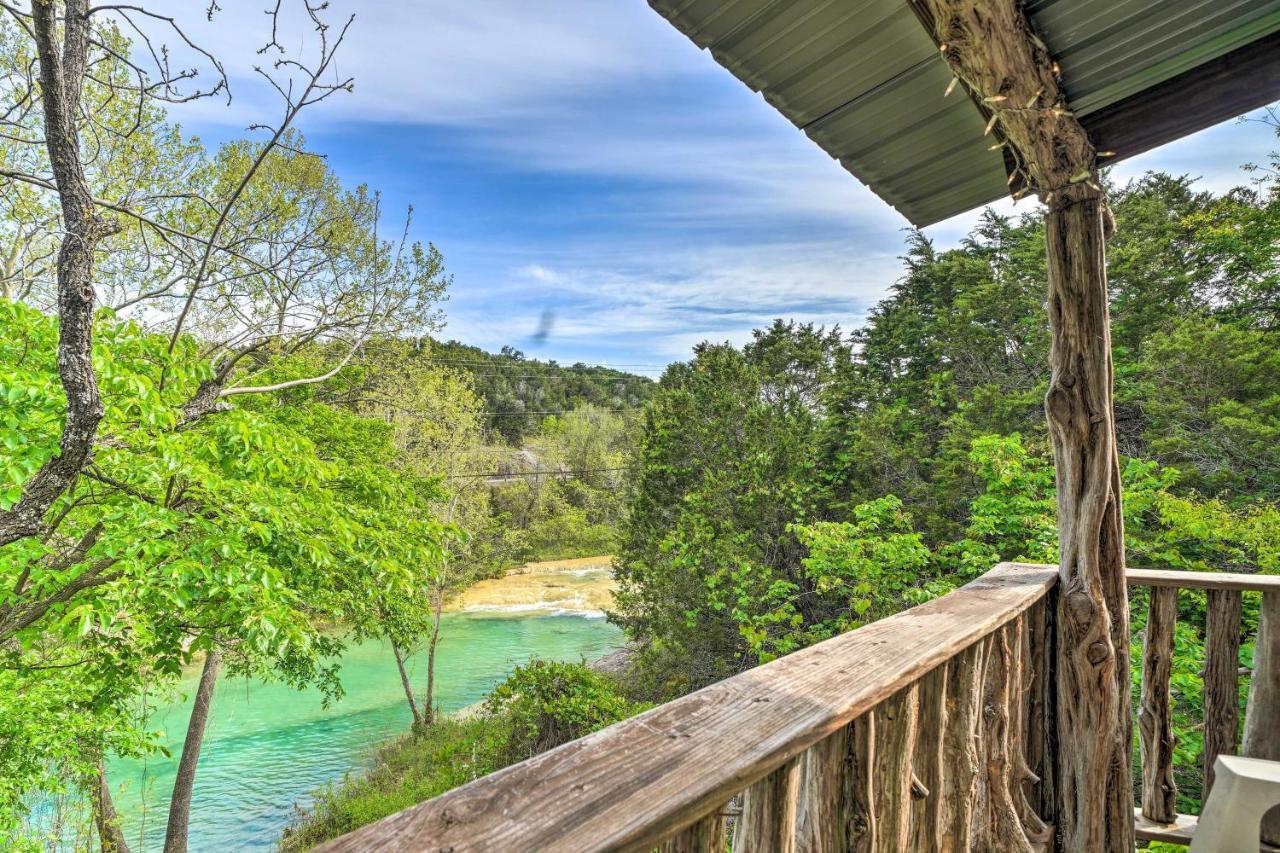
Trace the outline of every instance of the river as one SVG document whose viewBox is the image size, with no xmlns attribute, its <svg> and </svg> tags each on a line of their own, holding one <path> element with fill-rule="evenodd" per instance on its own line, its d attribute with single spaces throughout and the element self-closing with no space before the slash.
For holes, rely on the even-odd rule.
<svg viewBox="0 0 1280 853">
<path fill-rule="evenodd" d="M 194 791 L 189 847 L 190 851 L 272 850 L 298 804 L 305 805 L 310 792 L 367 764 L 374 747 L 382 740 L 407 731 L 411 719 L 390 650 L 384 643 L 370 642 L 350 648 L 342 660 L 343 699 L 324 709 L 317 691 L 299 692 L 279 684 L 224 678 L 217 686 Z M 595 659 L 619 647 L 622 633 L 604 620 L 600 608 L 607 605 L 610 580 L 601 560 L 554 563 L 483 584 L 462 597 L 460 610 L 444 614 L 437 666 L 439 705 L 447 713 L 475 703 L 513 668 L 535 656 L 559 660 Z M 170 792 L 198 674 L 193 671 L 183 683 L 188 699 L 158 710 L 151 722 L 160 731 L 172 757 L 111 761 L 108 770 L 125 831 L 135 853 L 161 849 Z M 425 655 L 410 660 L 414 682 L 420 689 L 425 681 Z"/>
</svg>

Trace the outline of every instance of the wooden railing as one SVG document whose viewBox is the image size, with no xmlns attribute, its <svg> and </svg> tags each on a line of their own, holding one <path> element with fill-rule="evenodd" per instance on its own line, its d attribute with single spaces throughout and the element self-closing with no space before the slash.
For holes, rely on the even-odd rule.
<svg viewBox="0 0 1280 853">
<path fill-rule="evenodd" d="M 740 799 L 742 809 L 735 816 L 734 851 L 844 850 L 843 839 L 855 839 L 857 850 L 1021 850 L 1047 836 L 1052 738 L 1046 736 L 1050 699 L 1044 679 L 1051 607 L 1047 602 L 1057 577 L 1053 567 L 1003 564 L 949 595 L 765 664 L 400 812 L 324 845 L 327 851 L 606 850 L 721 851 L 730 802 Z"/>
<path fill-rule="evenodd" d="M 727 819 L 732 819 L 734 852 L 955 850 L 1020 851 L 1052 848 L 1057 761 L 1054 749 L 1054 692 L 1051 682 L 1057 568 L 1005 563 L 951 594 L 737 675 L 381 820 L 322 846 L 324 851 L 660 850 L 664 853 L 723 853 Z M 1210 589 L 1206 675 L 1206 757 L 1235 750 L 1240 591 L 1266 590 L 1272 631 L 1280 630 L 1280 577 L 1133 570 L 1129 584 L 1152 587 L 1139 718 L 1144 763 L 1142 808 L 1135 812 L 1139 838 L 1186 841 L 1195 822 L 1174 808 L 1169 680 L 1178 586 Z M 1275 675 L 1254 681 L 1257 707 L 1280 706 Z"/>
<path fill-rule="evenodd" d="M 1218 754 L 1236 754 L 1239 745 L 1239 658 L 1243 591 L 1263 593 L 1254 670 L 1252 674 L 1244 740 L 1247 753 L 1272 758 L 1280 757 L 1280 633 L 1280 576 L 1143 570 L 1129 570 L 1128 584 L 1150 588 L 1147 623 L 1143 640 L 1140 700 L 1136 709 L 1141 755 L 1141 797 L 1135 818 L 1138 838 L 1188 843 L 1197 819 L 1177 812 L 1170 685 L 1179 589 L 1206 590 L 1206 610 L 1203 712 L 1202 801 L 1208 794 L 1213 782 L 1213 763 Z"/>
</svg>

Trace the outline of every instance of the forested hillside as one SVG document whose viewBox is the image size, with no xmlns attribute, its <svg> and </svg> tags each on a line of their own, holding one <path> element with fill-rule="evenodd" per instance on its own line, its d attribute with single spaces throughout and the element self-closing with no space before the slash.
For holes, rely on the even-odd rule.
<svg viewBox="0 0 1280 853">
<path fill-rule="evenodd" d="M 917 232 L 907 242 L 904 274 L 861 327 L 846 331 L 778 321 L 743 348 L 705 342 L 690 363 L 669 367 L 646 415 L 617 573 L 622 586 L 616 617 L 641 647 L 640 670 L 651 696 L 672 696 L 944 592 L 1006 559 L 1056 562 L 1054 477 L 1043 412 L 1049 340 L 1045 316 L 1044 238 L 1040 217 L 1005 218 L 988 213 L 960 247 L 943 251 Z M 1135 566 L 1280 572 L 1280 180 L 1273 164 L 1253 172 L 1258 181 L 1222 196 L 1200 191 L 1192 179 L 1155 173 L 1112 191 L 1117 230 L 1109 246 L 1128 561 Z M 1184 757 L 1198 752 L 1199 667 L 1204 598 L 1188 597 L 1180 617 L 1175 680 Z"/>
<path fill-rule="evenodd" d="M 587 405 L 614 411 L 627 411 L 639 408 L 651 397 L 655 383 L 647 377 L 600 365 L 575 364 L 565 365 L 526 357 L 521 351 L 508 346 L 495 354 L 451 340 L 445 343 L 431 341 L 427 356 L 432 362 L 466 371 L 474 378 L 474 387 L 486 404 L 486 423 L 491 433 L 517 446 L 524 438 L 536 434 L 546 418 Z"/>
</svg>

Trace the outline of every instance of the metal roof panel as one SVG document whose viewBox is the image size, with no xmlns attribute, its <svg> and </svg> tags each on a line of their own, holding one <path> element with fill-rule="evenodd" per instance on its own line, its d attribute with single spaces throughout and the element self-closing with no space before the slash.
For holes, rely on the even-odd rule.
<svg viewBox="0 0 1280 853">
<path fill-rule="evenodd" d="M 952 74 L 907 3 L 902 0 L 650 0 L 650 5 L 806 133 L 831 156 L 914 223 L 924 226 L 999 198 L 1008 191 L 1003 157 L 983 135 L 984 119 L 974 103 L 961 93 L 942 98 Z M 1063 68 L 1064 86 L 1073 109 L 1083 118 L 1167 82 L 1181 74 L 1280 31 L 1280 0 L 1030 0 L 1026 6 L 1033 24 Z"/>
</svg>

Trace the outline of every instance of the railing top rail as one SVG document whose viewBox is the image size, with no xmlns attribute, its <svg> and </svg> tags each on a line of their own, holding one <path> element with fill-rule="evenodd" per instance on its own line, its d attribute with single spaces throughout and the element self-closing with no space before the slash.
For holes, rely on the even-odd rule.
<svg viewBox="0 0 1280 853">
<path fill-rule="evenodd" d="M 1280 592 L 1280 576 L 1274 575 L 1188 571 L 1182 570 L 1128 569 L 1126 573 L 1127 583 L 1131 586 L 1155 586 L 1185 588 L 1219 589 L 1264 592 Z"/>
<path fill-rule="evenodd" d="M 979 579 L 950 594 L 750 670 L 400 812 L 321 846 L 324 851 L 534 849 L 643 849 L 727 801 L 733 795 L 1018 616 L 1042 598 L 1057 580 L 1056 567 L 1002 563 Z"/>
</svg>

